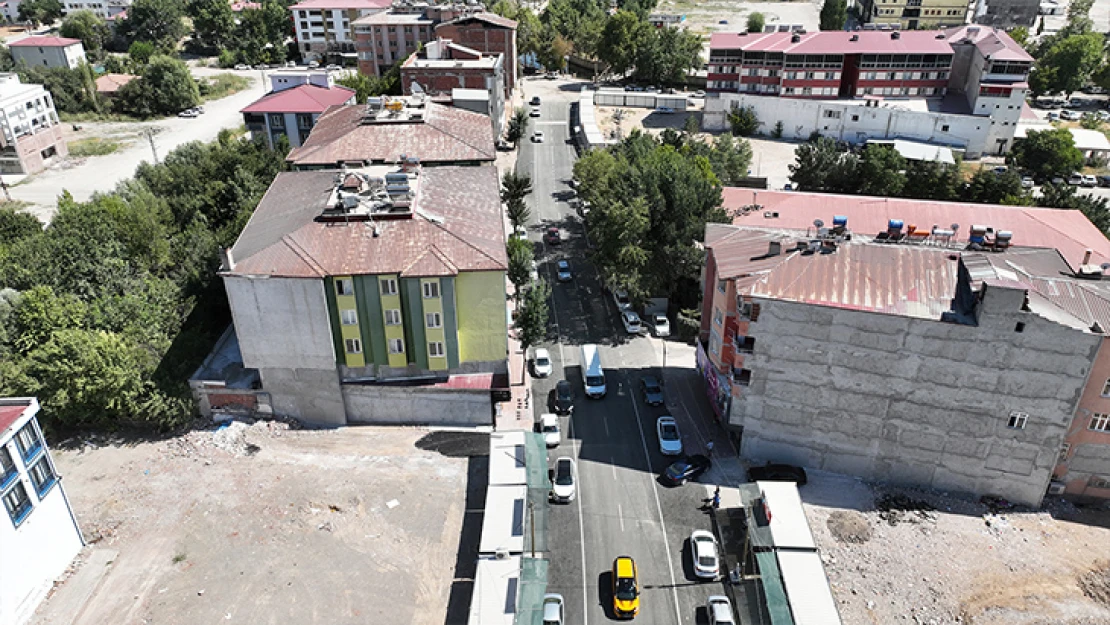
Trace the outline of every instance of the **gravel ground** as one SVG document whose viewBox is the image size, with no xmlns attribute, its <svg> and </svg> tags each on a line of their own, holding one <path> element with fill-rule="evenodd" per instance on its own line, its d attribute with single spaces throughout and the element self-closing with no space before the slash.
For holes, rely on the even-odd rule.
<svg viewBox="0 0 1110 625">
<path fill-rule="evenodd" d="M 1090 625 L 1110 623 L 1110 522 L 1110 513 L 1104 510 L 1079 509 L 1061 500 L 1049 500 L 1043 510 L 1002 509 L 994 511 L 979 501 L 938 492 L 884 488 L 841 476 L 817 474 L 801 492 L 810 521 L 845 625 L 895 623 L 1005 625 Z"/>
</svg>

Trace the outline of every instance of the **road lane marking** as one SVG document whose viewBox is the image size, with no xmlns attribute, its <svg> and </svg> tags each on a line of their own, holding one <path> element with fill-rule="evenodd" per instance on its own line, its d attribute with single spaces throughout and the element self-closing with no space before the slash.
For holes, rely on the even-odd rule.
<svg viewBox="0 0 1110 625">
<path fill-rule="evenodd" d="M 625 529 L 623 519 L 623 514 L 621 505 L 618 502 L 618 516 L 620 524 L 621 532 L 624 533 Z"/>
<path fill-rule="evenodd" d="M 651 490 L 653 495 L 662 532 L 665 553 L 667 558 L 673 601 L 676 613 L 676 623 L 683 623 L 677 595 L 677 586 L 674 572 L 674 568 L 669 545 L 667 543 L 667 534 L 656 484 L 652 479 Z M 633 407 L 640 436 L 645 459 L 650 473 L 650 456 L 636 401 L 633 395 L 629 395 Z"/>
<path fill-rule="evenodd" d="M 618 480 L 617 475 L 615 469 L 615 459 L 612 455 L 610 458 L 610 465 L 613 478 L 616 482 Z"/>
<path fill-rule="evenodd" d="M 610 433 L 608 424 L 606 419 L 603 417 L 602 421 L 606 434 L 607 439 L 610 438 Z"/>
<path fill-rule="evenodd" d="M 581 562 L 582 586 L 583 607 L 582 620 L 583 625 L 586 625 L 588 621 L 588 584 L 586 572 L 586 562 L 584 540 L 584 526 L 582 506 L 582 496 L 576 497 L 578 514 L 578 522 L 580 535 L 579 538 Z M 571 415 L 568 425 L 568 434 L 571 438 L 572 449 L 576 467 L 580 467 L 580 444 L 577 440 L 573 438 L 573 415 Z"/>
</svg>

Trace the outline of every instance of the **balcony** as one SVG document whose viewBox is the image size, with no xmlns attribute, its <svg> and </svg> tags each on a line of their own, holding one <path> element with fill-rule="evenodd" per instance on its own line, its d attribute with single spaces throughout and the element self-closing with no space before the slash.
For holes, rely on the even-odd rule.
<svg viewBox="0 0 1110 625">
<path fill-rule="evenodd" d="M 738 385 L 746 387 L 750 385 L 752 372 L 748 369 L 739 368 L 741 369 L 734 368 L 732 371 L 733 382 Z"/>
</svg>

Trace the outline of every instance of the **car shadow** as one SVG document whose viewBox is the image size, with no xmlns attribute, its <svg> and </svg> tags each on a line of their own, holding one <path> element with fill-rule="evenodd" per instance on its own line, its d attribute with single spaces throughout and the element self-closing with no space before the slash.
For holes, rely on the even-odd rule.
<svg viewBox="0 0 1110 625">
<path fill-rule="evenodd" d="M 691 540 L 687 537 L 683 543 L 681 554 L 683 574 L 687 582 L 701 582 L 702 580 L 696 576 L 693 565 L 693 550 Z"/>
<path fill-rule="evenodd" d="M 618 620 L 615 615 L 612 608 L 612 571 L 605 571 L 599 574 L 598 579 L 597 595 L 600 606 L 609 620 Z"/>
</svg>

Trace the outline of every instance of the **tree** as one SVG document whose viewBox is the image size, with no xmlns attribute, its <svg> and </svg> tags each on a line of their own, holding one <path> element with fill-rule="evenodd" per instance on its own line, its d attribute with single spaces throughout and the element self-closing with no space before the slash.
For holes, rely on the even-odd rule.
<svg viewBox="0 0 1110 625">
<path fill-rule="evenodd" d="M 126 112 L 141 117 L 150 117 L 160 115 L 170 115 L 194 106 L 200 102 L 198 85 L 183 62 L 167 56 L 155 56 L 143 70 L 139 78 L 128 83 L 120 89 L 115 101 Z"/>
<path fill-rule="evenodd" d="M 519 174 L 514 170 L 508 170 L 503 174 L 501 182 L 501 199 L 506 202 L 512 199 L 522 199 L 532 192 L 533 188 L 530 175 L 524 174 Z"/>
<path fill-rule="evenodd" d="M 798 190 L 854 193 L 858 188 L 856 167 L 859 160 L 852 154 L 839 152 L 834 141 L 826 137 L 820 137 L 802 144 L 795 150 L 796 162 L 789 166 L 791 181 Z"/>
<path fill-rule="evenodd" d="M 1039 181 L 1047 181 L 1056 176 L 1066 176 L 1082 167 L 1084 159 L 1082 152 L 1074 146 L 1074 140 L 1070 131 L 1065 128 L 1041 131 L 1029 131 L 1026 138 L 1015 143 L 1007 161 L 1031 173 Z"/>
<path fill-rule="evenodd" d="M 1021 185 L 1021 176 L 1015 171 L 1011 169 L 1001 174 L 989 169 L 980 168 L 967 183 L 964 197 L 975 202 L 997 204 L 1029 204 L 1028 199 Z"/>
<path fill-rule="evenodd" d="M 88 55 L 93 59 L 99 59 L 104 53 L 104 49 L 111 37 L 111 32 L 104 19 L 90 10 L 80 10 L 68 14 L 62 23 L 59 33 L 62 37 L 80 39 Z"/>
<path fill-rule="evenodd" d="M 522 227 L 526 225 L 531 216 L 530 208 L 523 198 L 515 197 L 510 197 L 505 201 L 506 209 L 506 214 L 514 228 Z"/>
<path fill-rule="evenodd" d="M 847 5 L 846 0 L 825 0 L 820 13 L 820 30 L 843 30 L 847 19 Z"/>
<path fill-rule="evenodd" d="M 30 21 L 36 27 L 41 24 L 50 24 L 63 16 L 64 12 L 64 7 L 60 0 L 25 0 L 19 4 L 17 15 L 20 21 Z"/>
<path fill-rule="evenodd" d="M 194 32 L 194 39 L 208 50 L 222 50 L 232 39 L 236 29 L 236 17 L 229 2 L 225 0 L 189 0 L 185 6 L 186 14 L 192 21 Z"/>
<path fill-rule="evenodd" d="M 285 39 L 293 34 L 288 11 L 282 3 L 277 0 L 262 0 L 260 8 L 244 10 L 240 13 L 234 39 L 240 61 L 248 64 L 267 63 L 283 63 L 286 57 Z"/>
<path fill-rule="evenodd" d="M 635 69 L 633 74 L 637 80 L 657 84 L 680 84 L 685 82 L 690 69 L 700 66 L 702 44 L 699 36 L 684 29 L 672 28 L 648 29 L 648 35 L 643 38 L 635 56 Z"/>
<path fill-rule="evenodd" d="M 30 67 L 21 64 L 18 73 L 23 83 L 41 84 L 52 94 L 55 106 L 59 112 L 73 114 L 95 111 L 100 107 L 99 97 L 95 91 L 95 84 L 90 91 L 89 84 L 90 78 L 87 65 L 72 69 L 64 67 L 49 68 L 36 66 Z"/>
<path fill-rule="evenodd" d="M 752 12 L 747 19 L 746 30 L 750 33 L 762 33 L 765 25 L 765 16 L 759 12 Z"/>
<path fill-rule="evenodd" d="M 858 167 L 858 179 L 860 184 L 858 194 L 886 197 L 893 197 L 901 195 L 906 181 L 903 171 L 906 167 L 906 161 L 892 146 L 877 144 L 868 144 L 863 151 Z"/>
<path fill-rule="evenodd" d="M 0 251 L 5 246 L 9 246 L 22 239 L 42 234 L 43 225 L 36 216 L 30 213 L 19 211 L 9 205 L 0 204 Z"/>
<path fill-rule="evenodd" d="M 1055 41 L 1038 55 L 1030 80 L 1031 90 L 1036 94 L 1062 92 L 1069 94 L 1085 86 L 1103 62 L 1103 35 L 1089 32 L 1070 36 Z"/>
<path fill-rule="evenodd" d="M 683 125 L 683 132 L 690 136 L 697 135 L 700 131 L 700 124 L 698 118 L 695 114 L 688 114 Z"/>
<path fill-rule="evenodd" d="M 522 350 L 526 352 L 530 348 L 540 343 L 546 338 L 550 313 L 548 302 L 550 295 L 550 288 L 545 280 L 541 279 L 523 293 L 523 299 L 514 324 Z"/>
<path fill-rule="evenodd" d="M 127 10 L 127 16 L 120 26 L 129 40 L 150 42 L 163 53 L 170 53 L 176 50 L 178 42 L 186 35 L 186 28 L 183 21 L 184 14 L 183 3 L 173 0 L 135 0 Z"/>
<path fill-rule="evenodd" d="M 146 41 L 136 41 L 131 43 L 128 49 L 128 58 L 132 67 L 137 71 L 141 71 L 150 61 L 157 51 L 153 43 Z"/>
<path fill-rule="evenodd" d="M 562 71 L 566 63 L 566 58 L 574 49 L 573 44 L 561 34 L 556 32 L 549 28 L 545 28 L 542 37 L 537 44 L 539 48 L 536 52 L 537 61 L 547 69 L 555 71 Z"/>
<path fill-rule="evenodd" d="M 515 145 L 526 135 L 529 121 L 529 115 L 527 109 L 523 108 L 516 108 L 513 113 L 508 123 L 506 136 L 507 140 Z"/>
<path fill-rule="evenodd" d="M 548 49 L 550 64 L 541 58 L 540 62 L 549 69 L 560 69 L 564 58 L 572 49 L 585 56 L 591 56 L 596 53 L 602 30 L 606 22 L 608 5 L 604 5 L 597 0 L 551 0 L 539 19 L 544 25 L 543 42 L 536 51 L 539 56 L 544 57 L 544 48 Z M 562 39 L 562 44 L 552 45 Z"/>
<path fill-rule="evenodd" d="M 1024 48 L 1028 48 L 1030 41 L 1030 36 L 1029 29 L 1024 26 L 1018 26 L 1009 30 L 1008 33 L 1014 41 Z"/>
<path fill-rule="evenodd" d="M 755 113 L 754 107 L 749 106 L 733 107 L 728 114 L 728 119 L 732 134 L 739 136 L 746 137 L 755 135 L 761 123 Z"/>
<path fill-rule="evenodd" d="M 518 304 L 523 294 L 523 288 L 531 282 L 531 274 L 534 262 L 532 244 L 527 238 L 510 237 L 507 245 L 508 267 L 508 277 L 515 287 Z"/>
<path fill-rule="evenodd" d="M 905 197 L 920 199 L 929 199 L 951 201 L 956 199 L 962 186 L 959 171 L 959 165 L 950 165 L 936 161 L 920 161 L 907 168 L 905 174 L 906 180 L 901 194 Z"/>
<path fill-rule="evenodd" d="M 598 44 L 597 55 L 600 60 L 606 62 L 610 67 L 610 71 L 621 76 L 625 75 L 634 65 L 639 48 L 652 34 L 650 25 L 630 11 L 621 10 L 609 18 L 606 22 Z"/>
</svg>

